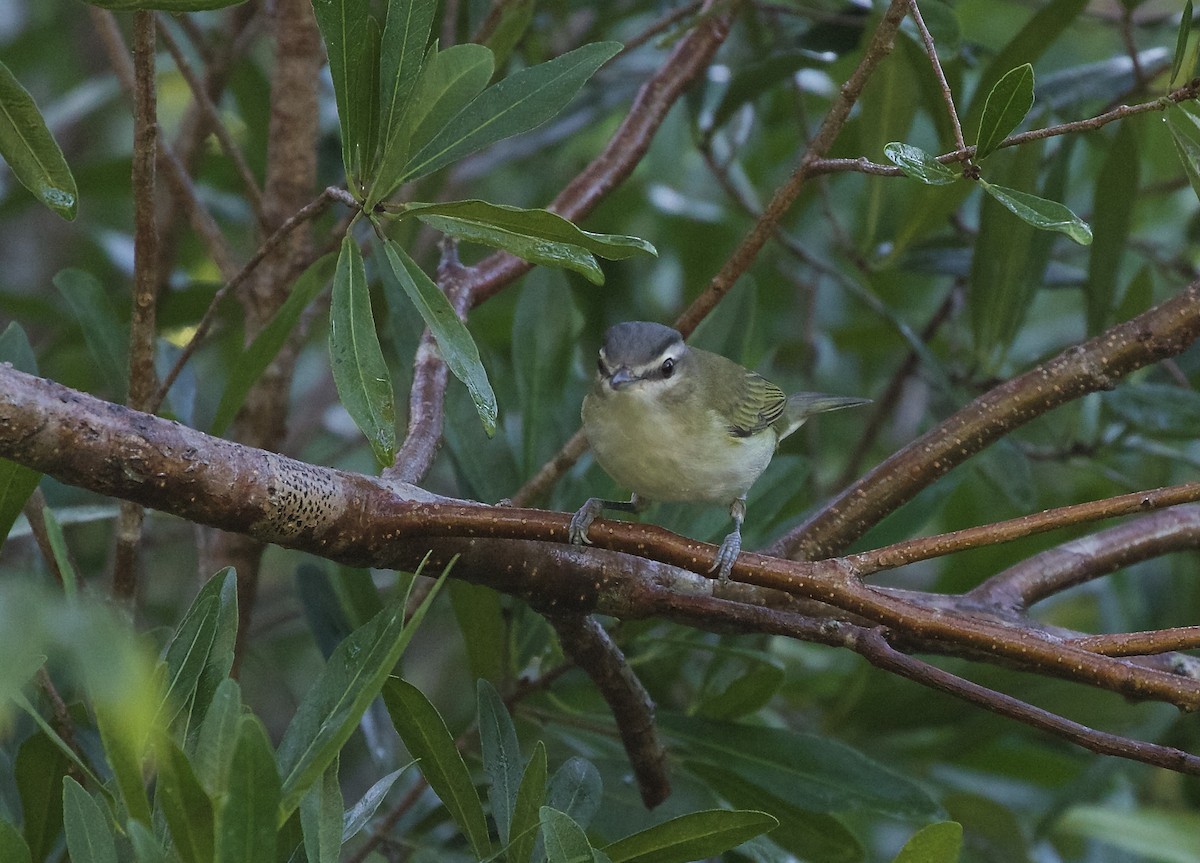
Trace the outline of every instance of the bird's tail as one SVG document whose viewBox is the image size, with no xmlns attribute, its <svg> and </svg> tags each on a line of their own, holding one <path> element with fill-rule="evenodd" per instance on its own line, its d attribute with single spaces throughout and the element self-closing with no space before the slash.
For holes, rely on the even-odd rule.
<svg viewBox="0 0 1200 863">
<path fill-rule="evenodd" d="M 781 440 L 801 426 L 807 418 L 815 414 L 871 403 L 869 399 L 803 392 L 794 394 L 788 397 L 784 413 L 783 433 L 779 436 Z"/>
</svg>

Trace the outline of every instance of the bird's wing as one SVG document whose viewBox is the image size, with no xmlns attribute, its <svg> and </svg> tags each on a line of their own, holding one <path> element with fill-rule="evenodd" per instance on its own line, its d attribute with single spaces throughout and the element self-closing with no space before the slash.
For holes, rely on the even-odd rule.
<svg viewBox="0 0 1200 863">
<path fill-rule="evenodd" d="M 746 371 L 744 386 L 740 388 L 742 395 L 731 407 L 730 416 L 730 432 L 737 437 L 748 437 L 764 430 L 775 422 L 783 415 L 786 405 L 786 396 L 779 387 L 757 374 Z"/>
</svg>

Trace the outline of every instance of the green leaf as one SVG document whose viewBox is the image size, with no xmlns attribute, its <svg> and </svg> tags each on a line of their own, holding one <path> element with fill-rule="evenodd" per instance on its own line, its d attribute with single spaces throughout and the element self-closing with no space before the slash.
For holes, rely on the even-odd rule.
<svg viewBox="0 0 1200 863">
<path fill-rule="evenodd" d="M 396 436 L 394 395 L 390 375 L 381 350 L 372 313 L 363 260 L 356 242 L 347 234 L 343 239 L 334 277 L 330 314 L 329 347 L 334 381 L 343 406 L 366 437 L 378 462 L 390 466 L 394 457 Z"/>
<path fill-rule="evenodd" d="M 2 546 L 11 529 L 43 475 L 36 471 L 6 459 L 0 459 L 0 546 Z M 0 334 L 0 363 L 11 363 L 15 369 L 36 375 L 36 361 L 27 337 L 20 325 L 13 321 Z"/>
<path fill-rule="evenodd" d="M 326 45 L 341 129 L 343 165 L 353 188 L 363 177 L 363 169 L 369 165 L 371 154 L 365 152 L 372 125 L 377 122 L 378 114 L 375 109 L 378 89 L 371 91 L 370 85 L 378 69 L 378 52 L 372 53 L 371 17 L 369 0 L 312 0 L 317 22 Z"/>
<path fill-rule="evenodd" d="M 341 842 L 344 844 L 358 834 L 371 819 L 393 784 L 405 770 L 417 762 L 413 761 L 401 768 L 386 775 L 372 785 L 358 802 L 344 814 Z"/>
<path fill-rule="evenodd" d="M 175 863 L 178 858 L 170 855 L 150 829 L 135 819 L 131 819 L 126 822 L 126 831 L 134 852 L 134 857 L 137 863 Z"/>
<path fill-rule="evenodd" d="M 117 790 L 129 816 L 149 825 L 151 821 L 151 809 L 143 777 L 143 763 L 148 742 L 143 735 L 143 729 L 132 726 L 125 721 L 121 705 L 98 702 L 93 707 L 104 751 L 115 778 Z"/>
<path fill-rule="evenodd" d="M 892 142 L 885 145 L 884 152 L 888 159 L 901 168 L 905 175 L 928 185 L 946 185 L 957 181 L 961 178 L 949 168 L 936 160 L 936 158 L 917 147 L 899 142 Z"/>
<path fill-rule="evenodd" d="M 229 774 L 238 731 L 238 721 L 241 715 L 240 687 L 236 681 L 226 677 L 217 687 L 198 731 L 193 758 L 196 775 L 210 796 L 216 799 L 224 794 L 229 784 Z"/>
<path fill-rule="evenodd" d="M 1194 103 L 1182 103 L 1168 108 L 1165 119 L 1178 154 L 1194 192 L 1200 198 L 1200 113 Z"/>
<path fill-rule="evenodd" d="M 0 62 L 0 157 L 9 165 L 14 177 L 48 207 L 66 220 L 73 220 L 77 214 L 78 195 L 75 182 L 61 150 L 46 125 L 32 97 L 4 64 Z"/>
<path fill-rule="evenodd" d="M 185 863 L 211 863 L 214 856 L 214 815 L 212 802 L 199 782 L 187 757 L 171 740 L 164 738 L 158 749 L 158 773 L 154 802 L 165 818 L 176 851 Z"/>
<path fill-rule="evenodd" d="M 113 394 L 120 400 L 124 398 L 127 380 L 127 334 L 101 285 L 91 274 L 79 269 L 64 269 L 54 276 L 53 282 L 65 299 L 82 330 L 84 340 L 95 363 Z"/>
<path fill-rule="evenodd" d="M 1193 21 L 1193 0 L 1186 0 L 1181 17 L 1177 35 L 1176 47 L 1170 74 L 1168 81 L 1170 85 L 1174 85 L 1182 67 L 1186 53 L 1188 39 Z"/>
<path fill-rule="evenodd" d="M 919 784 L 855 750 L 826 737 L 797 733 L 783 729 L 736 723 L 727 723 L 666 714 L 658 716 L 660 728 L 676 742 L 678 756 L 725 769 L 804 810 L 827 813 L 849 811 L 872 812 L 902 819 L 935 818 L 941 811 Z"/>
<path fill-rule="evenodd" d="M 23 836 L 35 861 L 45 860 L 59 839 L 63 825 L 63 809 L 61 791 L 68 767 L 68 760 L 46 734 L 38 733 L 28 738 L 20 745 L 14 765 L 14 776 L 19 794 L 23 819 Z"/>
<path fill-rule="evenodd" d="M 415 632 L 450 570 L 448 566 L 405 625 L 406 596 L 399 597 L 346 639 L 337 647 L 301 702 L 279 745 L 278 752 L 279 771 L 283 779 L 279 823 L 284 823 L 307 790 L 333 761 L 357 725 L 367 707 L 376 696 Z"/>
<path fill-rule="evenodd" d="M 232 567 L 225 567 L 210 578 L 201 589 L 193 602 L 194 606 L 210 596 L 217 604 L 213 640 L 188 702 L 184 720 L 177 719 L 177 731 L 190 754 L 199 734 L 200 724 L 205 718 L 219 687 L 227 680 L 232 667 L 238 627 L 237 578 Z"/>
<path fill-rule="evenodd" d="M 78 774 L 106 794 L 111 795 L 105 788 L 103 784 L 90 767 L 69 744 L 64 740 L 47 720 L 21 692 L 17 692 L 12 696 L 13 703 L 33 719 L 45 736 L 51 740 L 74 767 Z"/>
<path fill-rule="evenodd" d="M 1034 76 L 1031 64 L 1026 63 L 1009 71 L 996 84 L 988 95 L 982 114 L 976 146 L 975 160 L 980 161 L 996 150 L 1001 142 L 1020 124 L 1032 106 L 1034 98 Z"/>
<path fill-rule="evenodd" d="M 476 858 L 480 860 L 488 858 L 492 852 L 484 811 L 465 763 L 454 743 L 454 739 L 437 710 L 415 686 L 399 678 L 390 678 L 383 687 L 383 697 L 393 723 L 410 753 L 419 760 L 422 774 L 465 836 Z"/>
<path fill-rule="evenodd" d="M 244 863 L 248 861 L 271 861 L 275 859 L 278 828 L 287 820 L 279 817 L 281 802 L 280 774 L 264 727 L 259 719 L 250 713 L 239 717 L 236 745 L 234 749 L 227 792 L 218 805 L 215 822 L 215 862 L 220 863 Z"/>
<path fill-rule="evenodd" d="M 389 239 L 383 243 L 389 270 L 417 310 L 435 337 L 442 357 L 450 370 L 468 389 L 485 430 L 489 437 L 495 434 L 498 410 L 495 395 L 479 357 L 478 349 L 466 326 L 458 317 L 449 301 L 438 287 L 397 243 Z M 389 295 L 389 304 L 395 304 L 397 300 Z M 384 279 L 385 290 L 390 287 L 389 281 Z"/>
<path fill-rule="evenodd" d="M 420 74 L 402 114 L 391 129 L 378 170 L 375 174 L 365 205 L 368 211 L 394 191 L 405 178 L 411 155 L 424 146 L 485 89 L 494 71 L 493 54 L 485 46 L 466 42 L 441 52 L 430 48 Z"/>
<path fill-rule="evenodd" d="M 761 60 L 746 58 L 752 62 L 737 64 L 732 77 L 722 93 L 720 100 L 712 111 L 711 117 L 704 131 L 708 135 L 724 126 L 742 106 L 754 100 L 786 81 L 790 82 L 800 69 L 821 67 L 825 64 L 809 50 L 793 50 L 773 54 Z"/>
<path fill-rule="evenodd" d="M 504 651 L 507 639 L 507 630 L 504 623 L 500 594 L 490 588 L 457 580 L 450 583 L 447 588 L 452 608 L 462 637 L 469 670 L 473 677 L 493 681 L 501 680 L 503 672 Z"/>
<path fill-rule="evenodd" d="M 547 804 L 555 810 L 566 813 L 577 823 L 586 829 L 599 809 L 603 792 L 602 779 L 598 770 L 591 762 L 581 757 L 575 756 L 566 761 L 555 771 L 548 784 L 546 794 Z"/>
<path fill-rule="evenodd" d="M 946 821 L 928 825 L 912 836 L 892 863 L 957 863 L 962 849 L 963 839 L 963 829 L 961 824 L 953 821 Z"/>
<path fill-rule="evenodd" d="M 502 698 L 493 686 L 486 680 L 480 679 L 477 683 L 478 719 L 484 770 L 489 780 L 488 794 L 493 819 L 496 824 L 501 844 L 506 846 L 510 841 L 510 828 L 522 777 L 522 759 L 515 727 Z"/>
<path fill-rule="evenodd" d="M 989 195 L 1025 222 L 1040 230 L 1061 232 L 1080 245 L 1089 245 L 1092 241 L 1092 232 L 1090 227 L 1063 204 L 1045 199 L 1029 193 L 992 184 L 980 179 L 980 184 Z"/>
<path fill-rule="evenodd" d="M 171 13 L 179 13 L 214 10 L 240 4 L 246 0 L 86 0 L 89 4 L 114 11 L 156 10 Z"/>
<path fill-rule="evenodd" d="M 546 797 L 547 757 L 544 743 L 539 740 L 524 771 L 516 798 L 511 821 L 509 845 L 505 855 L 506 863 L 529 863 L 538 837 L 539 811 Z"/>
<path fill-rule="evenodd" d="M 685 863 L 718 855 L 776 827 L 779 821 L 767 813 L 749 810 L 721 810 L 717 809 L 691 813 L 658 824 L 610 844 L 602 849 L 614 863 Z"/>
<path fill-rule="evenodd" d="M 589 252 L 577 246 L 544 240 L 469 220 L 448 218 L 443 216 L 430 215 L 420 217 L 421 221 L 438 231 L 466 241 L 503 250 L 532 263 L 577 272 L 594 285 L 604 284 L 604 274 L 594 256 Z"/>
<path fill-rule="evenodd" d="M 534 18 L 538 0 L 510 0 L 493 7 L 488 16 L 487 23 L 491 23 L 494 15 L 499 17 L 483 42 L 494 54 L 497 67 L 503 68 L 514 50 L 525 35 Z"/>
<path fill-rule="evenodd" d="M 67 848 L 73 863 L 117 863 L 117 853 L 112 823 L 103 807 L 71 777 L 64 778 L 63 793 L 63 815 Z"/>
<path fill-rule="evenodd" d="M 1092 218 L 1095 242 L 1091 245 L 1086 293 L 1088 334 L 1098 333 L 1110 322 L 1118 300 L 1119 275 L 1133 221 L 1134 208 L 1139 198 L 1140 170 L 1137 127 L 1131 121 L 1121 123 L 1096 179 Z"/>
<path fill-rule="evenodd" d="M 592 848 L 582 828 L 571 819 L 568 815 L 549 806 L 543 806 L 539 811 L 540 821 L 548 863 L 592 863 L 593 858 Z"/>
<path fill-rule="evenodd" d="M 201 596 L 188 610 L 165 649 L 164 660 L 166 667 L 166 687 L 160 719 L 164 725 L 170 725 L 176 716 L 193 697 L 196 685 L 207 662 L 217 628 L 219 602 L 214 596 Z"/>
<path fill-rule="evenodd" d="M 308 863 L 338 863 L 343 839 L 343 800 L 338 778 L 338 759 L 335 759 L 325 771 L 320 780 L 312 785 L 300 802 L 300 815 L 305 853 Z"/>
<path fill-rule="evenodd" d="M 435 13 L 438 5 L 437 0 L 389 0 L 380 50 L 380 135 L 386 149 L 395 138 L 400 126 L 402 116 L 409 109 L 410 99 L 422 70 Z"/>
<path fill-rule="evenodd" d="M 484 91 L 461 111 L 425 145 L 415 155 L 400 180 L 406 180 L 425 175 L 495 142 L 532 129 L 548 120 L 564 108 L 593 73 L 620 50 L 620 43 L 603 42 L 586 45 L 541 64 L 518 71 Z"/>
<path fill-rule="evenodd" d="M 786 680 L 786 674 L 783 663 L 771 656 L 743 651 L 730 659 L 739 662 L 738 673 L 721 691 L 704 697 L 697 706 L 696 712 L 708 718 L 723 720 L 732 719 L 757 712 L 771 700 Z"/>
<path fill-rule="evenodd" d="M 1141 860 L 1163 863 L 1200 863 L 1200 850 L 1195 839 L 1200 833 L 1200 814 L 1190 811 L 1170 811 L 1145 807 L 1130 811 L 1107 806 L 1091 806 L 1079 805 L 1071 808 L 1058 821 L 1054 828 L 1060 833 L 1092 839 L 1137 855 Z"/>
<path fill-rule="evenodd" d="M 219 436 L 226 430 L 241 408 L 249 391 L 267 367 L 274 359 L 299 321 L 303 312 L 332 278 L 338 258 L 332 252 L 318 259 L 297 278 L 288 297 L 271 319 L 232 365 L 210 429 L 211 434 Z"/>
<path fill-rule="evenodd" d="M 1190 389 L 1166 384 L 1141 383 L 1122 386 L 1113 391 L 1103 395 L 1103 404 L 1131 427 L 1141 434 L 1171 438 L 1193 439 L 1200 422 L 1200 394 Z"/>
<path fill-rule="evenodd" d="M 15 826 L 0 818 L 0 858 L 11 863 L 32 863 L 32 858 L 29 847 Z"/>
</svg>

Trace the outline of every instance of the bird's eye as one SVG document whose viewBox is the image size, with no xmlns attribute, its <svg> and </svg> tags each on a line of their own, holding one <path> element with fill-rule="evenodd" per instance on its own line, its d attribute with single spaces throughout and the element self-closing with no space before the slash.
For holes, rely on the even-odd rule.
<svg viewBox="0 0 1200 863">
<path fill-rule="evenodd" d="M 664 378 L 668 378 L 672 376 L 676 362 L 674 358 L 669 357 L 663 361 L 661 368 L 661 372 Z"/>
</svg>

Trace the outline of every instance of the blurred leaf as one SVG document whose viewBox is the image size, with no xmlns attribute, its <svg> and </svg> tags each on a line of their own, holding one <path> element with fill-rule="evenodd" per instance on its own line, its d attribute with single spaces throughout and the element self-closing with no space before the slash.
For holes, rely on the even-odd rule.
<svg viewBox="0 0 1200 863">
<path fill-rule="evenodd" d="M 47 127 L 32 97 L 5 64 L 0 64 L 0 157 L 7 163 L 15 178 L 48 207 L 65 219 L 73 220 L 77 214 L 78 194 L 74 178 L 60 148 Z"/>
<path fill-rule="evenodd" d="M 211 797 L 218 798 L 224 794 L 229 784 L 229 771 L 237 739 L 238 723 L 242 710 L 239 684 L 234 680 L 227 678 L 218 685 L 199 729 L 193 755 L 193 763 L 197 777 Z"/>
<path fill-rule="evenodd" d="M 41 478 L 42 474 L 15 462 L 0 458 L 0 546 L 2 546 L 12 527 Z M 13 320 L 0 335 L 0 363 L 9 363 L 19 371 L 36 374 L 36 361 L 27 337 L 17 322 Z"/>
<path fill-rule="evenodd" d="M 396 242 L 385 239 L 384 248 L 387 262 L 396 282 L 401 286 L 437 340 L 440 354 L 453 374 L 467 386 L 486 433 L 490 437 L 496 432 L 498 410 L 495 395 L 479 357 L 478 348 L 466 327 L 455 312 L 449 301 L 438 287 Z M 396 303 L 395 298 L 389 296 L 389 303 Z M 391 283 L 385 279 L 385 290 Z"/>
<path fill-rule="evenodd" d="M 892 863 L 955 863 L 959 860 L 963 842 L 963 828 L 958 822 L 946 821 L 928 825 L 912 836 Z"/>
<path fill-rule="evenodd" d="M 720 691 L 704 697 L 697 706 L 696 712 L 710 719 L 727 720 L 754 713 L 766 705 L 779 690 L 787 676 L 782 662 L 767 654 L 754 654 L 749 651 L 744 651 L 728 661 L 738 663 L 739 673 Z"/>
<path fill-rule="evenodd" d="M 391 0 L 387 4 L 386 15 L 380 50 L 380 80 L 382 87 L 380 102 L 380 136 L 386 150 L 397 134 L 403 114 L 409 109 L 410 99 L 422 70 L 437 5 L 436 0 Z"/>
<path fill-rule="evenodd" d="M 148 740 L 144 729 L 128 722 L 129 706 L 114 702 L 98 701 L 94 706 L 95 717 L 106 757 L 114 775 L 118 792 L 128 815 L 147 825 L 151 824 L 151 809 L 143 777 L 143 770 Z"/>
<path fill-rule="evenodd" d="M 383 696 L 393 723 L 410 753 L 419 760 L 419 768 L 430 787 L 443 803 L 453 819 L 462 831 L 478 860 L 486 859 L 492 852 L 484 812 L 469 772 L 444 721 L 436 709 L 415 686 L 399 678 L 390 678 L 383 687 Z"/>
<path fill-rule="evenodd" d="M 69 551 L 62 528 L 50 507 L 46 507 L 41 510 L 41 516 L 55 564 L 63 579 L 63 594 L 69 599 L 73 599 L 77 594 L 80 577 L 76 569 Z"/>
<path fill-rule="evenodd" d="M 833 816 L 801 809 L 784 799 L 768 792 L 729 769 L 706 763 L 688 762 L 686 768 L 733 806 L 740 808 L 758 807 L 778 820 L 779 825 L 770 831 L 768 838 L 792 854 L 803 860 L 818 860 L 822 863 L 860 863 L 866 855 L 861 845 L 852 833 Z"/>
<path fill-rule="evenodd" d="M 506 2 L 494 5 L 489 13 L 489 24 L 493 15 L 498 17 L 483 43 L 494 53 L 497 68 L 503 68 L 513 51 L 526 33 L 532 21 L 537 4 L 535 0 L 506 0 Z"/>
<path fill-rule="evenodd" d="M 528 863 L 538 838 L 539 812 L 546 796 L 547 758 L 545 745 L 540 739 L 535 745 L 533 753 L 524 771 L 516 798 L 511 821 L 509 846 L 505 854 L 506 863 Z"/>
<path fill-rule="evenodd" d="M 614 863 L 686 863 L 720 854 L 755 836 L 765 833 L 778 825 L 777 819 L 763 812 L 743 810 L 722 810 L 716 809 L 687 814 L 653 826 L 606 846 L 602 849 Z"/>
<path fill-rule="evenodd" d="M 419 76 L 400 117 L 394 121 L 383 155 L 365 202 L 368 210 L 391 194 L 402 182 L 413 152 L 423 147 L 475 98 L 484 90 L 492 76 L 494 68 L 493 54 L 486 47 L 471 43 L 463 43 L 438 52 L 434 47 L 428 52 Z"/>
<path fill-rule="evenodd" d="M 546 797 L 547 804 L 555 810 L 565 813 L 583 828 L 587 828 L 600 807 L 603 791 L 602 779 L 598 770 L 589 760 L 576 756 L 563 763 L 553 774 L 547 786 Z"/>
<path fill-rule="evenodd" d="M 277 755 L 282 785 L 279 822 L 283 823 L 299 803 L 300 798 L 333 761 L 355 728 L 370 702 L 377 696 L 437 594 L 449 570 L 448 566 L 405 624 L 405 615 L 408 596 L 403 594 L 339 645 L 305 695 L 280 742 Z"/>
<path fill-rule="evenodd" d="M 1096 179 L 1092 217 L 1095 241 L 1090 248 L 1088 284 L 1086 293 L 1088 334 L 1099 333 L 1112 319 L 1112 314 L 1118 301 L 1118 288 L 1122 262 L 1131 230 L 1140 181 L 1137 127 L 1133 122 L 1122 122 L 1118 129 Z"/>
<path fill-rule="evenodd" d="M 1007 72 L 990 91 L 983 110 L 976 147 L 975 160 L 979 162 L 995 151 L 1001 142 L 1013 132 L 1029 112 L 1034 100 L 1034 76 L 1032 67 L 1028 62 Z"/>
<path fill-rule="evenodd" d="M 1047 200 L 1031 194 L 989 183 L 981 179 L 980 184 L 989 195 L 1025 222 L 1040 230 L 1055 231 L 1063 233 L 1081 245 L 1089 245 L 1092 241 L 1092 232 L 1089 226 L 1075 215 L 1069 208 L 1057 202 Z"/>
<path fill-rule="evenodd" d="M 548 863 L 593 863 L 592 848 L 582 828 L 566 814 L 548 806 L 543 806 L 539 811 L 539 816 L 546 855 Z"/>
<path fill-rule="evenodd" d="M 170 856 L 151 830 L 139 821 L 132 819 L 126 822 L 126 831 L 134 852 L 134 857 L 137 863 L 174 863 L 178 858 Z"/>
<path fill-rule="evenodd" d="M 1130 811 L 1107 806 L 1078 805 L 1071 808 L 1058 821 L 1054 829 L 1065 834 L 1089 838 L 1140 856 L 1142 860 L 1166 863 L 1200 863 L 1200 848 L 1196 840 L 1200 833 L 1200 814 L 1187 811 L 1171 811 L 1143 807 Z"/>
<path fill-rule="evenodd" d="M 313 263 L 296 279 L 286 300 L 236 361 L 232 363 L 210 430 L 211 434 L 218 436 L 224 433 L 241 408 L 249 391 L 278 353 L 299 321 L 303 312 L 332 278 L 338 258 L 330 252 Z"/>
<path fill-rule="evenodd" d="M 377 123 L 378 111 L 371 115 L 379 89 L 369 87 L 378 67 L 377 52 L 373 55 L 370 49 L 372 44 L 371 29 L 374 20 L 371 16 L 369 0 L 311 0 L 326 47 L 340 124 L 344 170 L 352 182 L 352 190 L 363 177 L 363 169 L 369 165 L 371 154 L 365 152 L 372 124 Z"/>
<path fill-rule="evenodd" d="M 659 715 L 659 727 L 678 744 L 678 757 L 723 768 L 802 809 L 825 813 L 846 811 L 873 812 L 903 819 L 937 817 L 940 808 L 917 783 L 845 745 L 829 738 L 756 725 L 717 722 L 693 717 Z"/>
<path fill-rule="evenodd" d="M 961 25 L 954 8 L 939 0 L 923 0 L 920 8 L 922 18 L 933 40 L 938 57 L 944 63 L 958 55 L 962 47 L 962 38 Z M 910 18 L 906 18 L 902 23 L 902 30 L 912 37 L 924 50 L 924 44 Z"/>
<path fill-rule="evenodd" d="M 0 818 L 0 858 L 11 863 L 33 863 L 29 848 L 16 827 Z"/>
<path fill-rule="evenodd" d="M 1194 439 L 1196 431 L 1200 426 L 1200 394 L 1193 390 L 1173 385 L 1149 383 L 1125 384 L 1103 395 L 1103 404 L 1110 410 L 1140 433 L 1145 435 Z"/>
<path fill-rule="evenodd" d="M 330 314 L 329 345 L 333 376 L 340 400 L 358 427 L 365 435 L 377 460 L 381 465 L 390 466 L 394 458 L 396 438 L 394 395 L 390 375 L 382 354 L 374 322 L 363 260 L 356 242 L 348 233 L 343 239 L 334 277 Z"/>
<path fill-rule="evenodd" d="M 239 718 L 227 792 L 218 804 L 215 822 L 215 862 L 220 863 L 245 863 L 249 861 L 271 861 L 275 858 L 278 829 L 285 819 L 280 817 L 282 811 L 280 777 L 265 729 L 259 719 L 250 713 Z"/>
<path fill-rule="evenodd" d="M 90 273 L 77 269 L 64 269 L 54 276 L 53 282 L 67 301 L 72 313 L 82 329 L 84 340 L 95 363 L 106 383 L 118 401 L 124 399 L 127 380 L 127 330 L 120 322 L 101 285 Z"/>
<path fill-rule="evenodd" d="M 1138 86 L 1137 81 L 1153 78 L 1163 70 L 1169 58 L 1166 48 L 1156 47 L 1137 52 L 1137 63 L 1143 78 L 1139 79 L 1131 56 L 1123 51 L 1098 61 L 1078 64 L 1039 75 L 1035 99 L 1039 107 L 1051 112 L 1069 114 L 1089 110 L 1089 103 L 1110 98 L 1112 93 L 1128 91 Z"/>
<path fill-rule="evenodd" d="M 733 76 L 713 111 L 705 129 L 707 135 L 723 127 L 738 109 L 785 81 L 790 80 L 795 73 L 804 68 L 822 68 L 828 64 L 813 55 L 811 51 L 787 51 L 763 59 L 739 65 L 734 69 Z"/>
<path fill-rule="evenodd" d="M 85 0 L 90 4 L 113 11 L 156 10 L 174 14 L 189 12 L 214 10 L 240 4 L 246 0 Z"/>
<path fill-rule="evenodd" d="M 105 788 L 103 784 L 90 767 L 69 744 L 59 734 L 50 723 L 21 692 L 16 692 L 12 700 L 14 704 L 26 713 L 38 726 L 46 737 L 54 743 L 62 754 L 67 758 L 77 773 L 104 793 L 111 795 Z"/>
<path fill-rule="evenodd" d="M 1200 197 L 1200 113 L 1194 103 L 1180 103 L 1167 109 L 1165 116 L 1167 125 L 1179 156 L 1194 192 Z"/>
<path fill-rule="evenodd" d="M 211 863 L 214 856 L 214 815 L 212 802 L 200 784 L 187 757 L 171 740 L 163 738 L 158 749 L 158 774 L 155 789 L 155 804 L 165 818 L 175 850 L 185 863 Z"/>
<path fill-rule="evenodd" d="M 415 154 L 399 180 L 410 180 L 432 172 L 492 143 L 532 129 L 548 120 L 564 108 L 593 73 L 620 50 L 620 43 L 603 42 L 585 45 L 541 64 L 518 71 L 482 92 Z"/>
<path fill-rule="evenodd" d="M 523 761 L 514 725 L 503 700 L 493 686 L 487 680 L 479 679 L 477 683 L 478 721 L 484 770 L 489 780 L 488 796 L 493 820 L 496 824 L 501 844 L 508 845 L 511 839 L 510 828 L 523 771 Z"/>
<path fill-rule="evenodd" d="M 939 162 L 932 156 L 919 148 L 899 142 L 893 142 L 885 145 L 884 152 L 888 159 L 901 168 L 905 175 L 928 185 L 944 185 L 952 183 L 960 179 L 960 175 L 956 174 L 948 167 Z"/>
<path fill-rule="evenodd" d="M 1186 53 L 1188 39 L 1193 21 L 1193 0 L 1185 0 L 1177 35 L 1175 52 L 1168 81 L 1171 86 L 1179 78 Z M 1189 79 L 1191 75 L 1184 75 L 1184 80 Z"/>
<path fill-rule="evenodd" d="M 63 785 L 63 814 L 67 848 L 70 854 L 72 863 L 117 863 L 117 851 L 112 824 L 104 808 L 71 777 L 66 776 Z"/>
<path fill-rule="evenodd" d="M 23 817 L 23 835 L 34 861 L 45 860 L 59 839 L 63 826 L 62 788 L 68 767 L 68 759 L 44 733 L 38 733 L 26 739 L 18 749 L 14 771 Z"/>
<path fill-rule="evenodd" d="M 390 789 L 401 774 L 417 762 L 413 761 L 401 768 L 386 775 L 374 783 L 353 807 L 344 813 L 341 842 L 344 844 L 358 834 L 369 822 Z"/>
<path fill-rule="evenodd" d="M 451 604 L 463 641 L 469 670 L 473 678 L 500 681 L 504 673 L 503 662 L 507 637 L 500 594 L 491 588 L 454 579 L 447 588 Z"/>
<path fill-rule="evenodd" d="M 335 758 L 318 781 L 313 783 L 300 802 L 300 818 L 303 834 L 303 845 L 308 863 L 338 863 L 343 840 L 344 826 L 343 799 L 338 779 L 338 768 L 339 760 Z"/>
</svg>

